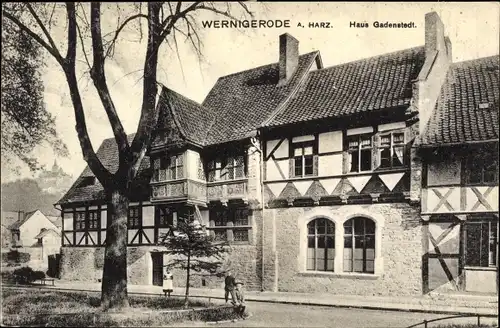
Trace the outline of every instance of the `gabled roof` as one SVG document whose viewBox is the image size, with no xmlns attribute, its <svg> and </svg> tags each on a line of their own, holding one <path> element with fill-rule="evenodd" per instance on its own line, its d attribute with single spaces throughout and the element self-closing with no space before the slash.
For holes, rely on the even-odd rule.
<svg viewBox="0 0 500 328">
<path fill-rule="evenodd" d="M 41 229 L 40 233 L 38 235 L 34 237 L 34 239 L 38 239 L 42 238 L 51 233 L 53 233 L 57 235 L 58 236 L 60 236 L 59 232 L 53 229 Z"/>
<path fill-rule="evenodd" d="M 212 145 L 244 139 L 252 135 L 282 104 L 297 88 L 316 60 L 320 60 L 318 51 L 299 56 L 298 68 L 286 84 L 278 85 L 279 68 L 277 63 L 275 63 L 236 73 L 219 78 L 215 85 L 211 90 L 201 105 L 167 88 L 164 88 L 160 100 L 160 109 L 159 128 L 168 128 L 169 122 L 164 122 L 161 118 L 170 116 L 179 132 L 186 140 L 201 146 Z"/>
<path fill-rule="evenodd" d="M 498 140 L 499 136 L 499 95 L 500 91 L 499 76 L 499 56 L 491 56 L 463 62 L 452 64 L 450 68 L 445 82 L 441 90 L 440 96 L 433 112 L 425 128 L 424 132 L 417 141 L 420 146 L 445 145 Z"/>
<path fill-rule="evenodd" d="M 100 200 L 106 200 L 106 196 L 103 188 L 88 166 L 87 166 L 79 177 L 74 183 L 68 191 L 56 204 L 62 204 L 78 202 L 82 202 Z M 145 156 L 142 161 L 136 177 L 133 183 L 132 187 L 134 191 L 131 196 L 133 201 L 141 200 L 149 198 L 149 189 L 148 185 L 150 178 L 150 169 L 149 171 L 150 162 L 149 157 Z M 96 153 L 97 157 L 101 160 L 102 164 L 112 173 L 116 172 L 119 164 L 118 149 L 114 138 L 108 138 L 103 141 Z M 131 134 L 127 136 L 130 143 L 136 134 Z"/>
<path fill-rule="evenodd" d="M 168 88 L 164 87 L 162 96 L 159 101 L 160 111 L 169 111 L 169 113 L 161 113 L 158 122 L 158 128 L 169 128 L 172 122 L 168 122 L 168 119 L 172 119 L 181 136 L 191 142 L 198 145 L 202 145 L 205 143 L 208 130 L 211 126 L 215 118 L 212 110 L 191 100 Z M 165 121 L 162 117 L 166 117 Z"/>
<path fill-rule="evenodd" d="M 315 51 L 310 53 L 299 56 L 298 67 L 287 83 L 283 85 L 278 85 L 279 77 L 279 62 L 236 73 L 219 78 L 217 82 L 204 100 L 203 105 L 214 110 L 215 118 L 207 136 L 206 144 L 210 145 L 243 139 L 248 137 L 268 119 L 291 95 L 295 91 L 319 56 L 319 52 Z"/>
<path fill-rule="evenodd" d="M 268 122 L 265 126 L 275 126 L 326 118 L 346 116 L 364 112 L 409 105 L 412 94 L 412 81 L 417 78 L 425 60 L 425 48 L 421 46 L 404 50 L 355 61 L 310 72 L 300 91 Z"/>
<path fill-rule="evenodd" d="M 28 212 L 24 214 L 24 216 L 13 223 L 8 227 L 11 230 L 17 230 L 27 221 L 39 210 L 33 210 L 35 211 Z"/>
</svg>

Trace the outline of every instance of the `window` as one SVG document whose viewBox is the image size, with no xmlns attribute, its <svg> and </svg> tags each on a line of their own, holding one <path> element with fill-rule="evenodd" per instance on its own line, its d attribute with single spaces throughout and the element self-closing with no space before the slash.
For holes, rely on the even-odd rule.
<svg viewBox="0 0 500 328">
<path fill-rule="evenodd" d="M 245 177 L 244 172 L 244 156 L 240 155 L 235 156 L 230 156 L 226 158 L 213 160 L 208 163 L 208 176 L 209 182 L 231 180 L 243 178 Z"/>
<path fill-rule="evenodd" d="M 137 206 L 133 206 L 135 207 L 129 207 L 128 216 L 128 228 L 131 229 L 136 229 L 142 226 L 141 218 L 141 208 Z"/>
<path fill-rule="evenodd" d="M 316 219 L 308 223 L 308 236 L 307 259 L 307 270 L 320 271 L 334 271 L 334 259 L 335 251 L 334 247 L 335 243 L 335 232 L 334 223 L 327 219 L 321 218 L 320 219 Z"/>
<path fill-rule="evenodd" d="M 74 215 L 75 225 L 74 223 L 75 230 L 86 230 L 86 223 L 85 212 L 76 212 Z"/>
<path fill-rule="evenodd" d="M 367 218 L 358 217 L 351 219 L 344 223 L 344 272 L 374 273 L 375 245 L 375 222 Z"/>
<path fill-rule="evenodd" d="M 381 135 L 379 152 L 380 156 L 380 168 L 391 168 L 402 167 L 405 163 L 405 140 L 404 133 L 398 132 L 400 133 L 393 133 Z"/>
<path fill-rule="evenodd" d="M 99 216 L 97 211 L 89 211 L 88 214 L 88 225 L 89 229 L 96 229 L 98 228 Z"/>
<path fill-rule="evenodd" d="M 100 211 L 92 210 L 94 211 L 79 212 L 75 212 L 74 215 L 74 229 L 77 231 L 84 231 L 94 229 L 98 229 L 99 227 L 100 215 Z"/>
<path fill-rule="evenodd" d="M 183 155 L 181 154 L 179 155 L 172 156 L 166 161 L 168 162 L 167 179 L 167 180 L 171 180 L 182 179 L 183 177 Z"/>
<path fill-rule="evenodd" d="M 467 159 L 467 183 L 473 184 L 496 183 L 498 182 L 498 164 L 497 153 L 493 152 L 485 154 L 478 154 L 474 152 L 469 155 Z"/>
<path fill-rule="evenodd" d="M 245 207 L 219 207 L 221 208 L 216 208 L 210 211 L 210 229 L 217 240 L 222 240 L 244 242 L 249 242 L 249 231 L 251 228 L 249 222 L 249 210 Z"/>
<path fill-rule="evenodd" d="M 175 226 L 173 212 L 170 208 L 166 207 L 158 207 L 158 224 L 157 222 L 158 227 L 168 227 Z"/>
<path fill-rule="evenodd" d="M 350 164 L 348 168 L 349 172 L 353 172 L 372 171 L 372 139 L 371 135 L 356 135 L 348 138 L 348 148 L 349 158 Z"/>
<path fill-rule="evenodd" d="M 306 142 L 304 143 L 293 143 L 294 165 L 294 177 L 300 177 L 309 176 L 313 175 L 314 170 L 313 169 L 314 157 L 313 142 Z"/>
<path fill-rule="evenodd" d="M 171 180 L 182 179 L 184 175 L 183 172 L 183 154 L 179 154 L 166 158 L 156 158 L 153 163 L 154 167 L 154 181 L 158 182 L 163 181 Z"/>
<path fill-rule="evenodd" d="M 466 238 L 465 265 L 468 266 L 481 267 L 496 266 L 496 260 L 497 256 L 496 252 L 498 239 L 497 232 L 497 222 L 490 220 L 471 221 L 466 222 L 465 226 L 466 232 Z"/>
</svg>

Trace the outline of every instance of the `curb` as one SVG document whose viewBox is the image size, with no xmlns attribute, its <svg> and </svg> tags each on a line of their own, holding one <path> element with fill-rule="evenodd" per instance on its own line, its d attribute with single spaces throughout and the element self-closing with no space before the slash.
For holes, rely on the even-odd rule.
<svg viewBox="0 0 500 328">
<path fill-rule="evenodd" d="M 487 308 L 480 309 L 471 307 L 471 309 L 476 309 L 476 311 L 472 310 L 440 309 L 440 310 L 422 308 L 415 308 L 401 307 L 401 304 L 390 304 L 395 306 L 384 306 L 360 304 L 361 305 L 351 304 L 341 304 L 323 303 L 311 301 L 312 302 L 304 301 L 302 302 L 290 300 L 263 299 L 247 296 L 247 302 L 254 302 L 280 304 L 304 305 L 313 306 L 331 307 L 336 308 L 344 308 L 363 309 L 381 311 L 409 312 L 420 313 L 446 314 L 467 315 L 479 315 L 485 317 L 497 317 L 498 309 L 492 308 L 487 309 L 492 311 L 480 311 Z M 69 292 L 83 292 L 98 293 L 101 291 L 93 290 L 75 289 L 47 286 L 15 286 L 3 285 L 4 288 L 19 288 L 26 289 L 33 288 L 41 290 L 57 290 Z M 225 298 L 218 296 L 194 295 L 190 295 L 190 298 L 205 298 L 209 300 L 214 299 L 222 300 Z M 157 296 L 164 297 L 164 295 L 162 294 L 129 292 L 128 295 L 147 296 L 152 297 Z M 177 297 L 184 296 L 179 294 L 171 294 L 171 296 Z"/>
</svg>

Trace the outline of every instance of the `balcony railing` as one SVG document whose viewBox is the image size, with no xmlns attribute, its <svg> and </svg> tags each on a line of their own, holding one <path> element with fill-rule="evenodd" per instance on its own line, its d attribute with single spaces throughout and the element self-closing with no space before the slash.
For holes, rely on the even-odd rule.
<svg viewBox="0 0 500 328">
<path fill-rule="evenodd" d="M 207 195 L 208 201 L 219 200 L 244 199 L 246 199 L 248 194 L 247 189 L 248 179 L 239 179 L 237 180 L 233 180 L 213 182 L 209 182 L 207 185 Z"/>
<path fill-rule="evenodd" d="M 207 188 L 206 183 L 187 179 L 180 179 L 182 180 L 177 180 L 157 182 L 152 182 L 151 185 L 152 190 L 151 199 L 152 201 L 177 200 L 191 200 L 203 202 L 206 202 L 207 196 Z"/>
</svg>

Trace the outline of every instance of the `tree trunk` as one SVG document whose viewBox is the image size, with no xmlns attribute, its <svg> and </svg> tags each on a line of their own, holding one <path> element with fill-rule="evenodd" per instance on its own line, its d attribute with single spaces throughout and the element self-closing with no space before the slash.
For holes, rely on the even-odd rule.
<svg viewBox="0 0 500 328">
<path fill-rule="evenodd" d="M 186 284 L 185 299 L 184 303 L 184 307 L 187 308 L 189 304 L 189 296 L 190 278 L 190 252 L 188 253 L 187 262 L 187 271 Z"/>
<path fill-rule="evenodd" d="M 127 289 L 127 240 L 128 236 L 127 229 L 127 222 L 129 202 L 129 198 L 126 192 L 120 189 L 111 191 L 111 200 L 108 205 L 108 213 L 106 233 L 106 242 L 102 284 L 101 307 L 105 310 L 112 308 L 119 309 L 129 307 Z"/>
</svg>

